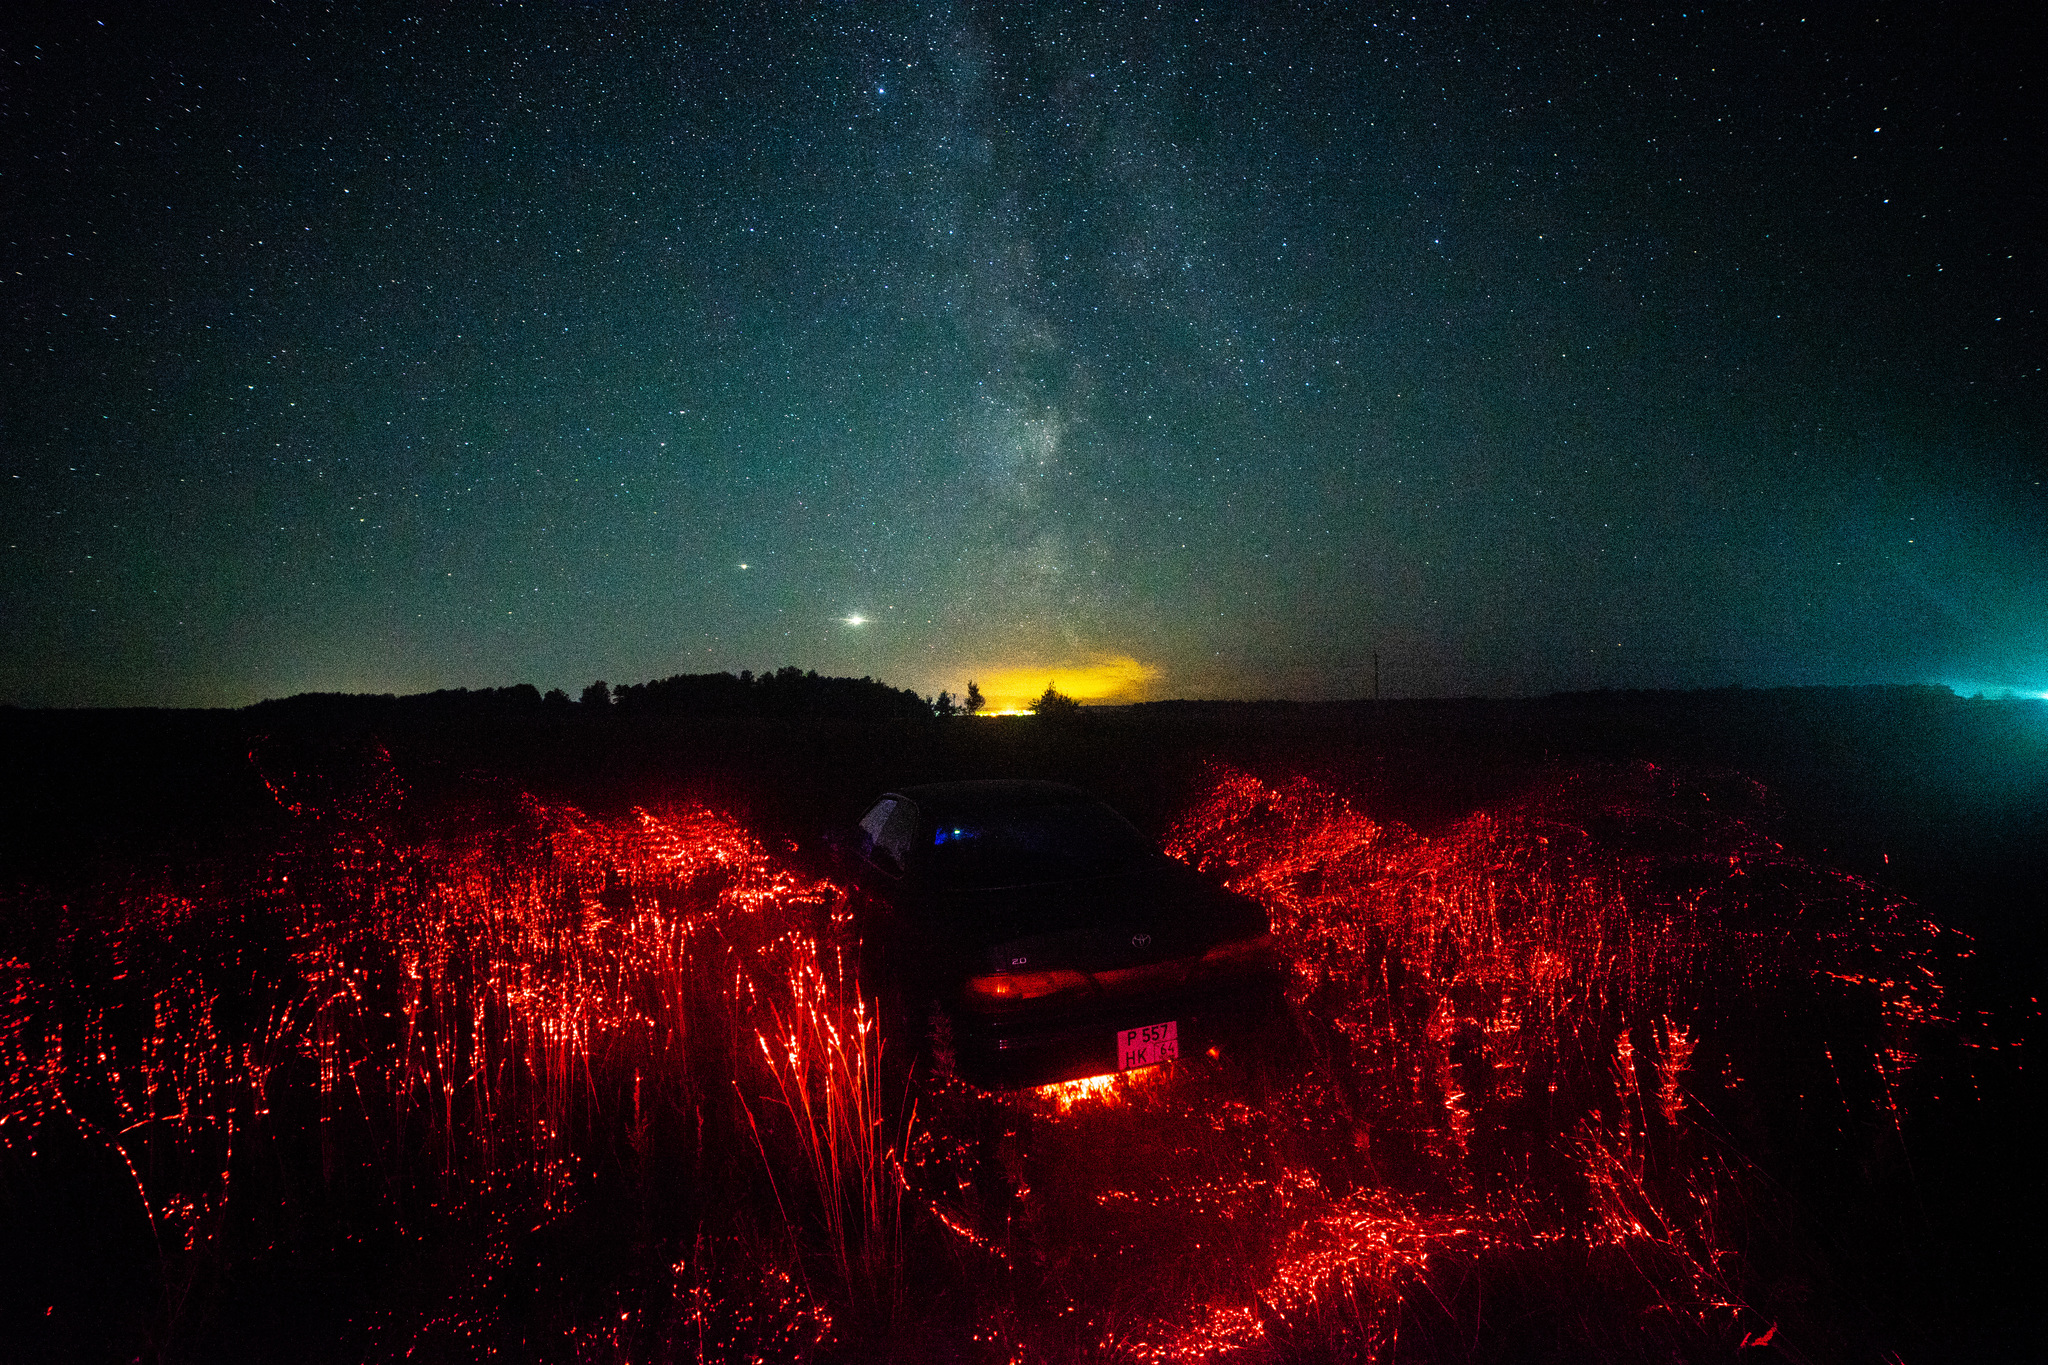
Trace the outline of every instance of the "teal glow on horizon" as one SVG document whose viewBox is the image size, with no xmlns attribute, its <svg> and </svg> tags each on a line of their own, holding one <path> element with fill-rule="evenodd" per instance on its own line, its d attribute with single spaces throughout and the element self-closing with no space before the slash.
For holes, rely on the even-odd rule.
<svg viewBox="0 0 2048 1365">
<path fill-rule="evenodd" d="M 1959 698 L 1995 700 L 2048 700 L 2048 686 L 1944 680 L 1936 684 L 1946 688 Z"/>
</svg>

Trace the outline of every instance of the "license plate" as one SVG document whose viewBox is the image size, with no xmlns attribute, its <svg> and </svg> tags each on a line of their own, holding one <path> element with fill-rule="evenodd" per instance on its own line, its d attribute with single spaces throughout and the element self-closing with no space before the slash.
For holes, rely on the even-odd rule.
<svg viewBox="0 0 2048 1365">
<path fill-rule="evenodd" d="M 1127 1070 L 1154 1065 L 1178 1057 L 1177 1020 L 1163 1023 L 1121 1030 L 1115 1035 L 1119 1070 Z"/>
</svg>

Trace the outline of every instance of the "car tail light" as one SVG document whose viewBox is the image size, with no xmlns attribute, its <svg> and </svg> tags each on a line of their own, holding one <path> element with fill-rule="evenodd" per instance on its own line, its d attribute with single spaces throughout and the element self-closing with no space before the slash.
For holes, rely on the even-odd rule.
<svg viewBox="0 0 2048 1365">
<path fill-rule="evenodd" d="M 1090 989 L 1089 978 L 1081 972 L 1065 969 L 976 976 L 968 979 L 964 988 L 969 999 L 984 1004 L 1011 1004 L 1040 999 Z"/>
<path fill-rule="evenodd" d="M 1201 960 L 1204 965 L 1214 967 L 1247 966 L 1271 961 L 1275 950 L 1275 940 L 1272 932 L 1264 932 L 1248 938 L 1230 941 L 1216 945 L 1205 952 Z"/>
</svg>

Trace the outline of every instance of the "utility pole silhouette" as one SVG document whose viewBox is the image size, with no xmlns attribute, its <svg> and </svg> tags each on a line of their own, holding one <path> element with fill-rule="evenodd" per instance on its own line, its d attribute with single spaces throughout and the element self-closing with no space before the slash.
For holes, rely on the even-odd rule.
<svg viewBox="0 0 2048 1365">
<path fill-rule="evenodd" d="M 1379 661 L 1379 653 L 1375 650 L 1372 655 L 1373 667 L 1373 698 L 1376 703 L 1380 700 Z"/>
</svg>

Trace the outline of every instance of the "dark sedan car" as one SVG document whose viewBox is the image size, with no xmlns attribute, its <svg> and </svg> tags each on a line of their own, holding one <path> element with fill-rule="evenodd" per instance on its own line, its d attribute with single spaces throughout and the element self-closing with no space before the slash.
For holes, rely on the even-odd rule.
<svg viewBox="0 0 2048 1365">
<path fill-rule="evenodd" d="M 857 884 L 858 923 L 917 1027 L 930 1026 L 936 1052 L 950 1054 L 961 1077 L 989 1087 L 1025 1085 L 1139 1068 L 1201 1050 L 1253 1024 L 1271 1007 L 1276 980 L 1267 915 L 1255 902 L 1218 887 L 1164 854 L 1118 813 L 1075 787 L 1036 781 L 975 781 L 909 787 L 885 794 L 837 844 L 843 867 Z"/>
</svg>

